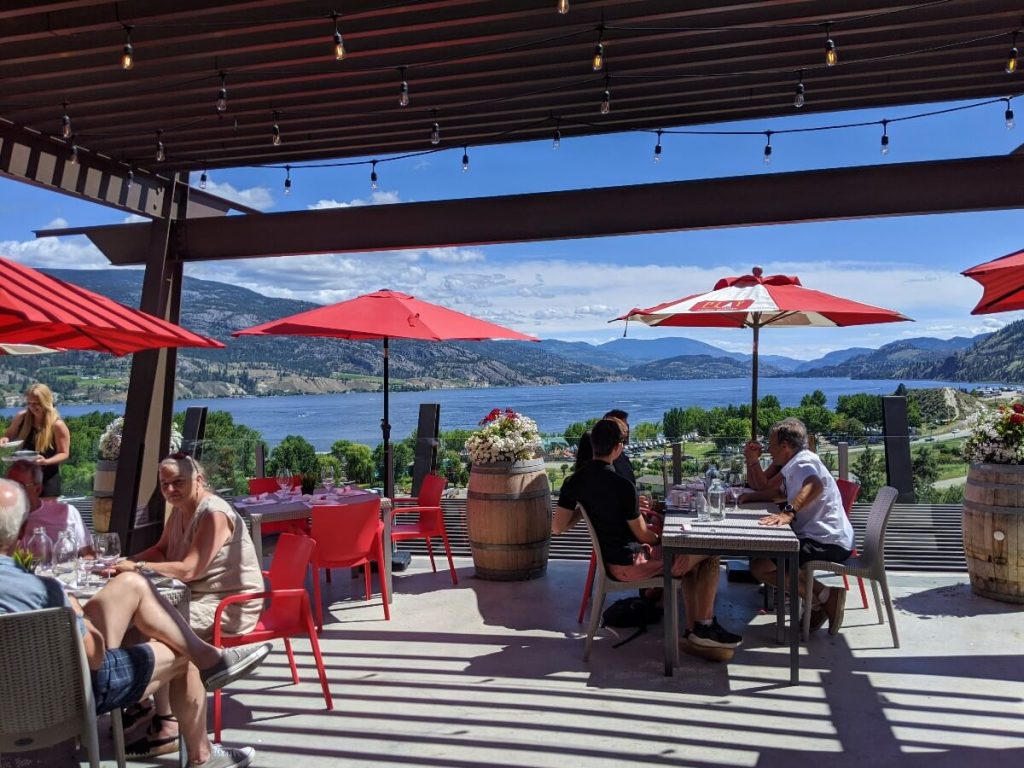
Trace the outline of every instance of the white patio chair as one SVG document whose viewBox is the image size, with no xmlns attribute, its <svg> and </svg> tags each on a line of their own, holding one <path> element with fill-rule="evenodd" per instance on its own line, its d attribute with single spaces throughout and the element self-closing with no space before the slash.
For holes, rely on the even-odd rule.
<svg viewBox="0 0 1024 768">
<path fill-rule="evenodd" d="M 88 664 L 75 615 L 70 608 L 53 608 L 28 612 L 0 615 L 0 753 L 29 751 L 45 748 L 79 736 L 86 750 L 90 768 L 100 768 L 96 713 Z M 113 716 L 118 767 L 125 768 L 123 736 L 119 711 Z"/>
<path fill-rule="evenodd" d="M 588 660 L 603 611 L 605 598 L 608 593 L 621 592 L 636 592 L 641 589 L 663 586 L 663 579 L 661 575 L 646 580 L 625 582 L 616 580 L 607 574 L 602 556 L 599 542 L 588 514 L 580 503 L 576 507 L 581 514 L 590 536 L 596 559 L 596 567 L 592 598 L 590 602 L 590 617 L 584 649 L 583 660 Z M 677 600 L 679 583 L 679 579 L 673 579 L 671 595 L 665 595 L 665 600 Z"/>
<path fill-rule="evenodd" d="M 879 584 L 883 595 L 894 647 L 900 647 L 892 602 L 886 576 L 884 554 L 884 541 L 887 524 L 898 495 L 897 489 L 886 485 L 879 490 L 869 512 L 863 546 L 858 555 L 850 558 L 842 564 L 825 561 L 810 561 L 804 565 L 804 594 L 810 595 L 815 571 L 827 571 L 840 575 L 846 575 L 870 580 L 875 601 L 879 624 L 883 624 L 882 603 L 879 598 Z M 805 609 L 802 633 L 805 641 L 809 638 L 810 611 Z"/>
</svg>

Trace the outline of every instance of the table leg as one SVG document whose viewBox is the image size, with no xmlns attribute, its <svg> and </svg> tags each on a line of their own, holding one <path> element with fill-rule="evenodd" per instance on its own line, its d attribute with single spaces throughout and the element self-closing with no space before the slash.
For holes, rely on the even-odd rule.
<svg viewBox="0 0 1024 768">
<path fill-rule="evenodd" d="M 776 642 L 780 644 L 784 643 L 785 623 L 785 607 L 786 603 L 785 582 L 785 573 L 788 557 L 776 557 L 775 562 L 776 568 L 775 601 L 776 623 Z M 791 595 L 790 599 L 791 605 L 793 600 Z"/>
<path fill-rule="evenodd" d="M 251 537 L 259 565 L 261 569 L 265 568 L 263 561 L 262 532 L 262 513 L 250 513 L 251 529 Z"/>
<path fill-rule="evenodd" d="M 664 633 L 664 650 L 665 676 L 672 676 L 674 665 L 676 661 L 678 625 L 678 606 L 672 588 L 672 578 L 671 567 L 673 556 L 671 552 L 663 549 L 663 597 L 665 608 L 663 617 Z"/>
<path fill-rule="evenodd" d="M 787 557 L 789 567 L 790 607 L 790 619 L 789 632 L 791 684 L 795 685 L 799 683 L 799 645 L 801 628 L 799 620 L 799 612 L 800 606 L 798 581 L 799 577 L 799 561 L 798 556 L 795 552 Z"/>
<path fill-rule="evenodd" d="M 393 602 L 392 575 L 392 561 L 393 557 L 392 530 L 394 516 L 389 513 L 392 507 L 392 501 L 386 497 L 382 499 L 381 508 L 384 524 L 383 541 L 384 559 L 385 561 L 384 566 L 385 574 L 381 577 L 386 581 L 389 604 Z"/>
</svg>

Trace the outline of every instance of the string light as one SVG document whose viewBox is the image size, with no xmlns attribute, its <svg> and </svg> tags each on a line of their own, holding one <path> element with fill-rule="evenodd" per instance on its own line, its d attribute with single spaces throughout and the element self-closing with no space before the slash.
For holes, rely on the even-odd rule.
<svg viewBox="0 0 1024 768">
<path fill-rule="evenodd" d="M 121 61 L 121 68 L 126 71 L 132 69 L 134 65 L 134 53 L 131 41 L 131 34 L 134 27 L 130 25 L 124 25 L 125 35 L 125 41 L 122 52 Z"/>
<path fill-rule="evenodd" d="M 334 30 L 332 38 L 334 56 L 336 61 L 341 61 L 345 59 L 347 54 L 341 34 L 338 25 L 339 14 L 334 11 L 331 15 L 334 22 Z"/>
<path fill-rule="evenodd" d="M 287 196 L 291 195 L 292 185 L 290 174 L 291 166 L 289 165 L 285 165 L 286 173 L 286 178 L 284 182 L 284 187 L 283 194 Z"/>
<path fill-rule="evenodd" d="M 564 15 L 569 12 L 569 0 L 558 0 L 557 5 L 557 10 L 559 14 Z"/>
<path fill-rule="evenodd" d="M 602 99 L 600 106 L 600 113 L 603 115 L 610 113 L 610 103 L 611 97 L 608 77 L 606 75 L 605 82 L 605 88 L 603 92 Z"/>
<path fill-rule="evenodd" d="M 469 162 L 468 149 L 464 146 L 464 152 L 462 158 L 462 168 L 463 172 L 469 172 Z"/>
<path fill-rule="evenodd" d="M 887 131 L 888 120 L 883 119 L 882 121 L 883 133 L 880 142 L 880 151 L 882 156 L 887 156 L 889 153 L 889 138 Z"/>
<path fill-rule="evenodd" d="M 436 109 L 431 112 L 435 119 L 432 126 L 430 137 L 430 143 L 435 146 L 439 145 L 441 140 L 440 133 L 440 128 L 439 124 L 436 120 Z"/>
<path fill-rule="evenodd" d="M 831 36 L 830 31 L 831 24 L 830 23 L 826 25 L 825 60 L 826 67 L 834 67 L 838 62 L 838 57 L 837 48 L 835 43 Z"/>
<path fill-rule="evenodd" d="M 370 183 L 371 191 L 376 191 L 378 188 L 378 175 L 376 170 L 377 162 L 375 159 L 372 163 L 372 168 L 370 176 Z"/>
<path fill-rule="evenodd" d="M 206 190 L 208 185 L 208 178 L 207 171 L 204 169 L 200 176 L 199 183 L 199 190 Z"/>
<path fill-rule="evenodd" d="M 765 131 L 766 140 L 766 144 L 763 151 L 763 162 L 767 165 L 771 163 L 772 151 L 771 141 L 772 131 Z"/>
<path fill-rule="evenodd" d="M 165 146 L 161 139 L 162 135 L 162 129 L 158 129 L 156 133 L 156 143 L 155 158 L 156 162 L 164 162 L 166 158 Z"/>
<path fill-rule="evenodd" d="M 62 104 L 64 110 L 61 119 L 61 134 L 64 139 L 70 139 L 73 134 L 70 115 L 69 117 L 67 110 L 68 102 L 64 101 Z"/>
<path fill-rule="evenodd" d="M 1006 108 L 1004 116 L 1005 123 L 1007 130 L 1012 130 L 1015 126 L 1014 113 L 1012 109 L 1010 99 L 1006 99 Z"/>
<path fill-rule="evenodd" d="M 660 128 L 657 132 L 657 141 L 656 145 L 654 149 L 653 163 L 660 163 L 662 154 L 662 134 L 663 132 Z"/>
<path fill-rule="evenodd" d="M 405 76 L 406 67 L 402 65 L 399 69 L 401 80 L 399 102 L 399 106 L 404 107 L 409 106 L 409 86 Z"/>
<path fill-rule="evenodd" d="M 803 107 L 805 103 L 805 87 L 803 81 L 803 70 L 800 70 L 799 81 L 796 87 L 793 105 L 798 109 Z"/>
<path fill-rule="evenodd" d="M 273 114 L 274 118 L 274 123 L 272 126 L 272 146 L 280 146 L 282 143 L 282 136 L 280 127 L 278 123 L 279 113 L 275 110 Z"/>
<path fill-rule="evenodd" d="M 553 137 L 552 144 L 554 150 L 559 150 L 561 142 L 560 119 L 556 123 L 556 127 L 554 131 Z"/>
<path fill-rule="evenodd" d="M 75 138 L 73 135 L 70 139 L 70 150 L 69 163 L 72 165 L 79 165 L 79 157 L 78 148 L 75 142 Z"/>
<path fill-rule="evenodd" d="M 228 105 L 227 102 L 228 96 L 226 86 L 226 73 L 221 72 L 220 77 L 221 84 L 216 101 L 216 110 L 221 113 L 226 111 Z"/>
<path fill-rule="evenodd" d="M 603 37 L 604 27 L 603 25 L 598 28 L 598 40 L 594 52 L 592 60 L 592 67 L 594 71 L 601 71 L 604 66 L 604 49 L 602 39 Z"/>
<path fill-rule="evenodd" d="M 134 171 L 130 166 L 126 175 L 125 183 L 126 189 L 126 193 L 131 190 L 134 183 Z"/>
<path fill-rule="evenodd" d="M 1018 68 L 1018 50 L 1016 45 L 1019 32 L 1019 30 L 1015 30 L 1012 35 L 1012 43 L 1004 70 L 1008 74 L 1014 74 Z"/>
</svg>

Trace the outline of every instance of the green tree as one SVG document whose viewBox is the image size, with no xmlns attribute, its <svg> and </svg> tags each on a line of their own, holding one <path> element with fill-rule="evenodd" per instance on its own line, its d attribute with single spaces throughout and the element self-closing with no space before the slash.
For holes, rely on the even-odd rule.
<svg viewBox="0 0 1024 768">
<path fill-rule="evenodd" d="M 770 410 L 781 411 L 782 407 L 780 402 L 777 396 L 769 394 L 760 398 L 758 405 L 759 410 Z"/>
<path fill-rule="evenodd" d="M 598 420 L 596 417 L 582 422 L 575 422 L 569 425 L 564 431 L 563 435 L 569 445 L 574 445 L 578 444 L 579 438 L 584 432 L 589 431 Z"/>
<path fill-rule="evenodd" d="M 900 383 L 894 391 L 894 395 L 898 396 L 902 396 L 906 397 L 908 394 L 908 389 L 904 383 Z"/>
<path fill-rule="evenodd" d="M 566 463 L 562 463 L 560 467 L 561 474 L 563 478 L 567 475 L 569 468 L 570 470 L 570 465 Z"/>
<path fill-rule="evenodd" d="M 231 494 L 247 492 L 247 479 L 256 475 L 255 446 L 263 441 L 260 432 L 246 425 L 235 423 L 232 415 L 225 411 L 211 411 L 207 414 L 202 452 L 202 460 L 207 471 L 209 484 L 216 489 L 230 489 Z M 184 418 L 184 413 L 177 413 L 173 419 L 180 430 Z"/>
<path fill-rule="evenodd" d="M 662 421 L 665 436 L 669 441 L 676 442 L 680 440 L 683 435 L 688 433 L 686 414 L 682 408 L 672 408 L 664 413 Z"/>
<path fill-rule="evenodd" d="M 817 405 L 807 404 L 795 409 L 794 415 L 804 423 L 809 433 L 814 434 L 821 434 L 829 432 L 832 427 L 834 415 L 827 408 Z"/>
<path fill-rule="evenodd" d="M 729 418 L 724 420 L 719 428 L 713 436 L 713 439 L 719 451 L 723 451 L 728 446 L 740 446 L 749 438 L 750 432 L 750 423 L 748 419 L 740 418 Z"/>
<path fill-rule="evenodd" d="M 467 485 L 469 478 L 469 472 L 465 462 L 458 451 L 450 450 L 444 450 L 439 457 L 439 467 L 442 474 L 447 478 L 450 485 L 457 487 L 463 487 Z"/>
<path fill-rule="evenodd" d="M 411 467 L 414 457 L 414 451 L 407 441 L 392 443 L 394 479 L 397 485 L 399 480 L 410 476 Z M 373 450 L 372 455 L 376 476 L 383 482 L 385 462 L 383 447 L 383 443 L 379 443 Z"/>
<path fill-rule="evenodd" d="M 867 427 L 882 427 L 882 413 L 881 400 L 880 396 L 861 393 L 847 395 L 840 395 L 837 399 L 837 405 L 836 410 L 837 414 L 855 418 Z"/>
<path fill-rule="evenodd" d="M 364 484 L 372 483 L 374 478 L 375 465 L 372 451 L 368 446 L 345 440 L 337 440 L 331 447 L 330 454 L 338 460 L 346 476 L 349 481 Z"/>
<path fill-rule="evenodd" d="M 816 389 L 811 393 L 803 396 L 800 403 L 800 407 L 816 407 L 825 408 L 827 405 L 827 398 L 824 392 L 820 389 Z"/>
<path fill-rule="evenodd" d="M 884 479 L 884 470 L 881 457 L 871 447 L 866 447 L 857 454 L 852 466 L 853 470 L 861 487 L 859 500 L 866 502 L 873 501 Z"/>
<path fill-rule="evenodd" d="M 631 426 L 631 439 L 638 440 L 655 440 L 658 436 L 662 425 L 658 422 L 640 422 Z"/>
<path fill-rule="evenodd" d="M 293 474 L 316 473 L 319 467 L 315 449 L 304 437 L 295 435 L 288 435 L 273 450 L 267 462 L 267 471 L 269 475 L 274 475 L 280 468 L 285 467 L 291 470 Z"/>
<path fill-rule="evenodd" d="M 939 464 L 937 455 L 928 447 L 923 447 L 917 451 L 912 460 L 913 484 L 916 497 L 918 501 L 930 500 L 933 496 L 933 485 L 939 477 Z"/>
</svg>

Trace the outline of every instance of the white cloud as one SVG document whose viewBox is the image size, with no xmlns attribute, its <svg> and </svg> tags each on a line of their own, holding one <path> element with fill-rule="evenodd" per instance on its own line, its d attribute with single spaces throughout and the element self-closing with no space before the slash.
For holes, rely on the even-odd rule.
<svg viewBox="0 0 1024 768">
<path fill-rule="evenodd" d="M 483 252 L 477 249 L 455 248 L 433 248 L 426 250 L 425 255 L 431 260 L 437 262 L 451 264 L 462 264 L 472 262 L 476 262 L 485 260 L 485 256 Z"/>
<path fill-rule="evenodd" d="M 217 183 L 210 178 L 207 182 L 207 192 L 248 206 L 260 210 L 268 210 L 276 204 L 269 188 L 261 186 L 257 186 L 239 190 L 229 183 Z"/>
<path fill-rule="evenodd" d="M 126 216 L 121 222 L 125 224 L 138 223 L 144 223 L 152 220 L 134 213 Z"/>
<path fill-rule="evenodd" d="M 110 268 L 110 263 L 94 245 L 83 236 L 72 236 L 63 238 L 51 237 L 22 241 L 9 240 L 0 242 L 0 252 L 15 261 L 33 267 L 76 269 L 89 269 Z"/>
<path fill-rule="evenodd" d="M 52 220 L 42 228 L 47 230 L 56 229 L 62 229 L 66 228 L 70 225 L 67 220 L 61 217 L 57 217 Z"/>
<path fill-rule="evenodd" d="M 332 199 L 322 199 L 308 206 L 309 210 L 320 210 L 337 208 L 360 207 L 370 205 L 382 205 L 393 204 L 401 202 L 398 191 L 376 191 L 371 194 L 369 201 L 359 198 L 355 198 L 349 201 L 340 201 Z"/>
</svg>

